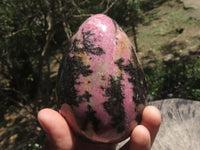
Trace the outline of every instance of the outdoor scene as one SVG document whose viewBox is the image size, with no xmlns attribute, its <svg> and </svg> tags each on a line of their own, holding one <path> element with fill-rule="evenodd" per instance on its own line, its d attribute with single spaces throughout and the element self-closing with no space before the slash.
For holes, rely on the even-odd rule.
<svg viewBox="0 0 200 150">
<path fill-rule="evenodd" d="M 46 107 L 58 110 L 56 98 L 56 84 L 58 72 L 63 56 L 69 45 L 71 37 L 75 34 L 81 24 L 91 15 L 100 13 L 105 14 L 114 19 L 122 28 L 126 32 L 135 48 L 140 61 L 144 69 L 148 91 L 148 100 L 152 101 L 170 98 L 181 98 L 191 100 L 200 101 L 200 14 L 200 4 L 198 1 L 178 0 L 104 0 L 58 0 L 18 1 L 2 0 L 0 3 L 0 119 L 0 149 L 13 150 L 35 150 L 40 149 L 45 139 L 45 134 L 37 119 L 37 114 L 39 110 Z"/>
</svg>

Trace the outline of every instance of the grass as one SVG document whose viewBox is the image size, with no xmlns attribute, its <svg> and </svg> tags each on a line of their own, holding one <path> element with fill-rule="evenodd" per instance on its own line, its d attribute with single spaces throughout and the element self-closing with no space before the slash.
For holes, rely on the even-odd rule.
<svg viewBox="0 0 200 150">
<path fill-rule="evenodd" d="M 147 12 L 145 15 L 144 23 L 138 25 L 138 42 L 139 50 L 138 54 L 143 65 L 146 75 L 149 92 L 149 99 L 152 100 L 169 98 L 174 97 L 189 99 L 199 100 L 200 94 L 200 85 L 197 85 L 200 80 L 199 76 L 195 76 L 195 70 L 199 70 L 200 66 L 198 65 L 200 53 L 200 37 L 200 19 L 197 11 L 190 9 L 184 10 L 183 4 L 172 1 L 167 1 L 160 6 Z"/>
</svg>

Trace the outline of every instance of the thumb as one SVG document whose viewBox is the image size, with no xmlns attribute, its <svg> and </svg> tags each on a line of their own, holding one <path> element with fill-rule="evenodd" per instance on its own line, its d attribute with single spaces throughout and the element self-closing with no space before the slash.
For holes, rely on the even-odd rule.
<svg viewBox="0 0 200 150">
<path fill-rule="evenodd" d="M 38 119 L 43 128 L 46 132 L 48 137 L 47 140 L 47 141 L 44 146 L 43 149 L 54 150 L 72 150 L 74 145 L 74 138 L 70 129 L 67 123 L 63 117 L 56 111 L 51 109 L 45 108 L 47 109 L 42 109 L 38 114 Z"/>
</svg>

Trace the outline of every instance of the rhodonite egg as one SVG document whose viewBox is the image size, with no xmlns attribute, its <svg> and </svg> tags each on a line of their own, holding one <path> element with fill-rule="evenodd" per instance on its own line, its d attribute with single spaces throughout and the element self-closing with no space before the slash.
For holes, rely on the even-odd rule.
<svg viewBox="0 0 200 150">
<path fill-rule="evenodd" d="M 125 33 L 114 20 L 102 14 L 98 14 L 90 17 L 80 26 L 78 32 L 71 38 L 71 46 L 67 49 L 59 72 L 57 93 L 59 102 L 60 112 L 64 117 L 76 135 L 88 140 L 95 142 L 110 143 L 119 142 L 128 137 L 135 126 L 140 123 L 141 115 L 145 105 L 147 94 L 144 75 L 142 67 L 138 59 L 135 51 L 128 37 Z"/>
</svg>

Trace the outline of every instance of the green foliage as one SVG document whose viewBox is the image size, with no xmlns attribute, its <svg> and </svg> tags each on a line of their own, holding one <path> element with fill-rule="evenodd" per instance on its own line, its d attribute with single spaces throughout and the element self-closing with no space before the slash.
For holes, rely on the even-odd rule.
<svg viewBox="0 0 200 150">
<path fill-rule="evenodd" d="M 113 16 L 111 17 L 116 20 L 121 26 L 129 26 L 133 24 L 134 22 L 135 24 L 139 23 L 140 19 L 142 18 L 141 13 L 142 11 L 140 5 L 140 0 L 118 0 L 114 6 L 111 9 L 108 13 L 109 16 Z"/>
<path fill-rule="evenodd" d="M 200 59 L 198 59 L 194 66 L 194 74 L 195 78 L 200 79 Z"/>
<path fill-rule="evenodd" d="M 200 83 L 200 71 L 199 73 L 200 67 L 200 58 L 196 61 L 192 62 L 191 61 L 187 59 L 183 59 L 183 61 L 172 61 L 164 62 L 164 64 L 159 67 L 158 65 L 154 71 L 150 70 L 147 69 L 149 68 L 145 68 L 146 75 L 148 86 L 149 92 L 149 96 L 150 100 L 161 99 L 163 99 L 173 97 L 181 98 L 190 99 L 200 100 L 200 84 L 196 83 Z M 161 62 L 157 63 L 160 64 Z"/>
<path fill-rule="evenodd" d="M 138 0 L 133 1 L 133 4 L 130 0 L 125 2 L 122 0 L 102 1 L 94 0 L 82 1 L 78 0 L 70 1 L 64 1 L 60 0 L 52 1 L 47 0 L 31 1 L 11 1 L 3 0 L 0 8 L 2 16 L 0 19 L 0 35 L 2 39 L 0 42 L 1 52 L 0 50 L 1 67 L 0 76 L 3 80 L 0 82 L 6 89 L 12 89 L 12 91 L 18 91 L 18 93 L 22 93 L 26 97 L 22 98 L 19 94 L 12 95 L 13 98 L 26 103 L 25 99 L 34 100 L 42 96 L 48 99 L 52 94 L 53 87 L 55 86 L 55 80 L 50 79 L 51 71 L 50 62 L 54 60 L 56 55 L 59 55 L 64 52 L 72 35 L 76 32 L 81 23 L 92 14 L 101 13 L 106 13 L 117 18 L 124 18 L 124 16 L 130 17 L 130 13 L 139 7 Z"/>
<path fill-rule="evenodd" d="M 130 13 L 134 13 L 135 12 L 136 13 L 140 11 L 141 11 L 140 4 L 140 0 L 128 0 L 127 5 L 130 12 Z"/>
<path fill-rule="evenodd" d="M 24 150 L 40 150 L 42 147 L 43 146 L 37 143 L 32 143 L 34 144 L 28 144 L 28 147 L 23 149 Z"/>
</svg>

